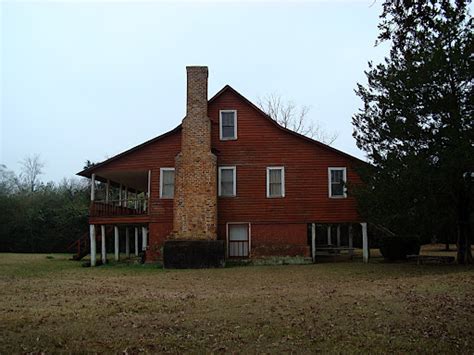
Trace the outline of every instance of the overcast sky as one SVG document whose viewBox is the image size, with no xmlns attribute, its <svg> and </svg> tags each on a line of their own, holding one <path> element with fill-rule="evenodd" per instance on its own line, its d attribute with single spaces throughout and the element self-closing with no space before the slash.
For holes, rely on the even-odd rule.
<svg viewBox="0 0 474 355">
<path fill-rule="evenodd" d="M 46 165 L 42 179 L 58 181 L 81 170 L 86 160 L 98 162 L 174 128 L 185 115 L 186 65 L 207 65 L 209 69 L 209 98 L 227 83 L 252 101 L 267 94 L 278 93 L 299 105 L 311 105 L 310 116 L 329 131 L 336 131 L 340 134 L 333 146 L 358 157 L 365 157 L 356 147 L 352 134 L 351 117 L 362 104 L 354 92 L 357 82 L 365 82 L 364 72 L 368 60 L 381 61 L 388 47 L 374 47 L 381 1 L 363 0 L 358 1 L 296 2 L 223 3 L 93 2 L 0 2 L 1 22 L 0 162 L 12 170 L 19 172 L 19 160 L 28 155 L 39 154 Z"/>
</svg>

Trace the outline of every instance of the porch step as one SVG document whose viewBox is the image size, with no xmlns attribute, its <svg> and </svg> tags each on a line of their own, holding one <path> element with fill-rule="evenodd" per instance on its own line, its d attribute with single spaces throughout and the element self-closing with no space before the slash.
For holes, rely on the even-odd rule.
<svg viewBox="0 0 474 355">
<path fill-rule="evenodd" d="M 67 248 L 68 251 L 76 251 L 72 256 L 71 260 L 78 261 L 82 260 L 85 256 L 89 255 L 90 251 L 90 239 L 89 232 L 85 232 L 81 237 L 70 244 Z M 108 233 L 112 233 L 113 229 L 113 226 L 107 226 L 106 230 L 106 234 Z M 96 235 L 96 241 L 100 242 L 101 238 L 101 234 Z"/>
</svg>

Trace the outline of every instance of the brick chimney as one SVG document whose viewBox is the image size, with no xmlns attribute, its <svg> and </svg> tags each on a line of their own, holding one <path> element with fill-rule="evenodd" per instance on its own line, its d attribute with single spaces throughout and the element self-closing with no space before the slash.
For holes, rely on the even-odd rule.
<svg viewBox="0 0 474 355">
<path fill-rule="evenodd" d="M 175 182 L 173 226 L 173 232 L 170 238 L 177 240 L 215 240 L 217 236 L 217 168 L 216 157 L 211 151 L 211 123 L 207 113 L 208 103 L 207 91 L 208 83 L 208 68 L 203 66 L 188 66 L 187 71 L 187 113 L 182 123 L 181 142 L 181 152 L 175 157 Z"/>
</svg>

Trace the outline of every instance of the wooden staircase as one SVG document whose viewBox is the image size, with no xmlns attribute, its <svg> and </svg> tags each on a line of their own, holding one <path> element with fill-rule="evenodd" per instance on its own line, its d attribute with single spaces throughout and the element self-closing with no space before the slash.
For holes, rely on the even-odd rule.
<svg viewBox="0 0 474 355">
<path fill-rule="evenodd" d="M 81 237 L 70 244 L 67 248 L 68 251 L 74 252 L 73 257 L 72 255 L 72 260 L 80 261 L 81 260 L 90 253 L 90 239 L 89 232 L 85 232 Z M 96 233 L 96 241 L 97 245 L 100 245 L 101 239 L 101 232 Z M 112 233 L 113 226 L 106 226 L 106 234 Z M 99 231 L 101 230 L 99 227 Z"/>
<path fill-rule="evenodd" d="M 74 252 L 72 259 L 78 261 L 85 257 L 85 256 L 89 254 L 90 250 L 89 243 L 90 245 L 89 238 L 89 233 L 86 232 L 78 239 L 69 245 L 67 249 L 69 251 Z"/>
</svg>

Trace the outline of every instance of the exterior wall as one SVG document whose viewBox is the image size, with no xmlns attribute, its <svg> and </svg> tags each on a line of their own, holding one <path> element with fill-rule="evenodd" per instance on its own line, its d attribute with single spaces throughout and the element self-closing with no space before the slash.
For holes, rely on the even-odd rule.
<svg viewBox="0 0 474 355">
<path fill-rule="evenodd" d="M 217 157 L 217 166 L 236 165 L 237 185 L 237 197 L 217 197 L 217 205 L 218 239 L 226 239 L 226 223 L 231 222 L 251 222 L 251 257 L 276 255 L 308 256 L 310 252 L 307 242 L 307 222 L 332 223 L 359 222 L 355 200 L 350 196 L 343 199 L 332 199 L 328 197 L 328 167 L 346 167 L 348 182 L 356 184 L 359 180 L 352 166 L 355 160 L 310 142 L 281 130 L 231 90 L 227 90 L 208 105 L 208 115 L 211 121 L 212 136 L 211 145 Z M 107 171 L 151 170 L 151 204 L 148 222 L 150 251 L 148 261 L 160 259 L 160 246 L 173 230 L 173 200 L 159 198 L 160 167 L 175 167 L 175 158 L 181 150 L 181 131 L 178 131 L 115 160 L 97 170 L 96 174 Z M 267 166 L 285 166 L 285 198 L 266 198 L 266 170 Z M 219 141 L 219 113 L 221 109 L 237 109 L 238 140 Z M 210 186 L 217 188 L 216 173 Z"/>
<path fill-rule="evenodd" d="M 218 215 L 219 223 L 231 221 L 247 221 L 279 223 L 307 223 L 316 221 L 322 223 L 355 222 L 359 220 L 355 199 L 350 197 L 340 199 L 329 198 L 328 183 L 328 167 L 346 167 L 348 183 L 356 183 L 360 181 L 352 166 L 353 160 L 281 130 L 268 120 L 260 116 L 257 111 L 231 92 L 225 92 L 209 105 L 209 115 L 213 124 L 213 146 L 218 152 L 218 166 L 233 165 L 237 166 L 237 197 L 218 197 Z M 238 113 L 238 139 L 234 141 L 219 141 L 218 117 L 220 109 L 236 109 Z M 266 198 L 266 170 L 267 166 L 285 166 L 285 198 Z"/>
<path fill-rule="evenodd" d="M 250 228 L 250 242 L 251 246 L 250 253 L 250 258 L 256 258 L 270 256 L 300 256 L 309 257 L 311 252 L 310 247 L 307 243 L 307 225 L 304 223 L 263 223 L 256 221 L 252 221 Z M 227 228 L 227 223 L 220 223 L 218 230 L 219 238 L 226 240 Z M 234 219 L 228 222 L 236 222 Z M 245 223 L 248 221 L 238 221 Z"/>
<path fill-rule="evenodd" d="M 149 223 L 149 233 L 148 238 L 149 248 L 146 256 L 147 262 L 154 262 L 162 260 L 162 247 L 164 242 L 173 230 L 173 223 Z"/>
<path fill-rule="evenodd" d="M 208 106 L 213 130 L 212 145 L 218 153 L 218 166 L 236 166 L 237 197 L 218 197 L 219 238 L 226 239 L 225 225 L 229 222 L 251 222 L 251 256 L 276 255 L 296 255 L 309 256 L 311 250 L 307 244 L 307 222 L 331 223 L 358 222 L 355 199 L 351 197 L 340 199 L 329 198 L 328 183 L 328 167 L 346 167 L 348 182 L 355 183 L 360 181 L 352 167 L 354 160 L 283 131 L 277 127 L 254 108 L 231 91 L 226 91 Z M 266 168 L 270 166 L 285 166 L 285 198 L 266 198 Z M 219 110 L 237 110 L 237 141 L 220 141 L 219 136 Z"/>
</svg>

